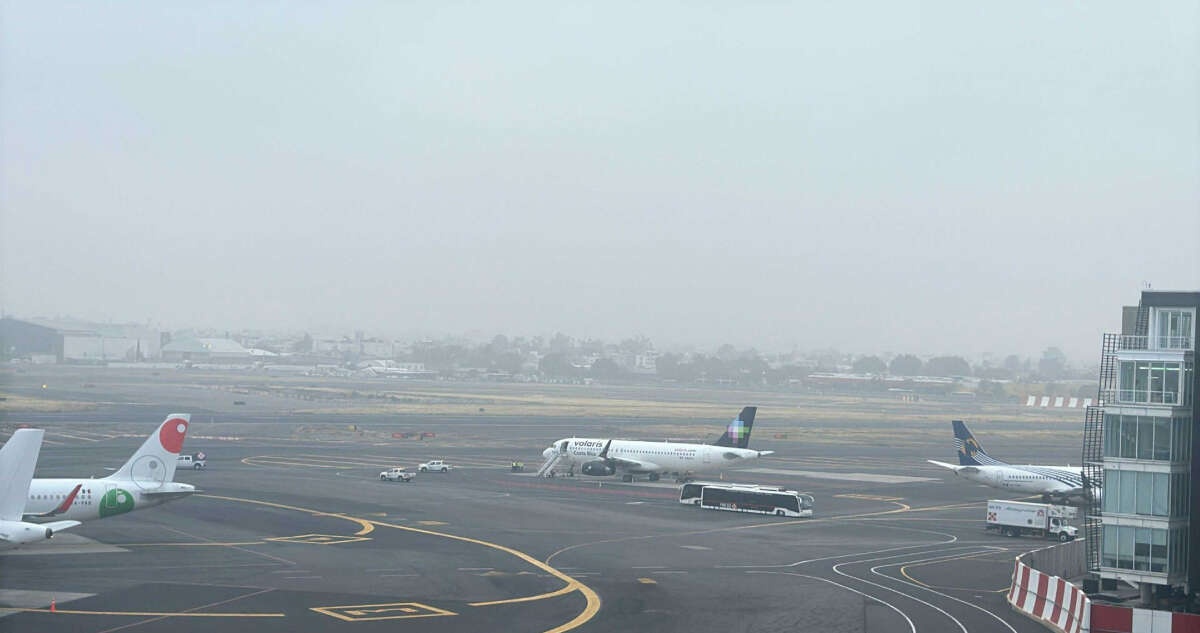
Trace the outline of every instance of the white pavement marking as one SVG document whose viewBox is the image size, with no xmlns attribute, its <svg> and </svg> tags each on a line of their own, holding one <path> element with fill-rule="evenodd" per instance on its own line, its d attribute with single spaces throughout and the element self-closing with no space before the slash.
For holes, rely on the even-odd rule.
<svg viewBox="0 0 1200 633">
<path fill-rule="evenodd" d="M 866 473 L 841 473 L 816 471 L 762 468 L 748 468 L 737 472 L 747 472 L 791 476 L 844 481 L 854 481 L 885 484 L 911 483 L 941 481 L 934 478 L 897 475 L 889 475 Z"/>
<path fill-rule="evenodd" d="M 912 620 L 901 610 L 894 605 L 888 602 L 876 597 L 831 580 L 814 576 L 789 572 L 749 571 L 745 573 L 774 573 L 812 579 L 828 583 L 849 591 L 884 605 L 888 607 L 897 613 L 908 623 L 911 633 L 916 633 L 916 627 Z"/>
<path fill-rule="evenodd" d="M 680 545 L 681 548 L 693 550 L 710 550 L 713 548 L 703 546 L 693 545 Z"/>
</svg>

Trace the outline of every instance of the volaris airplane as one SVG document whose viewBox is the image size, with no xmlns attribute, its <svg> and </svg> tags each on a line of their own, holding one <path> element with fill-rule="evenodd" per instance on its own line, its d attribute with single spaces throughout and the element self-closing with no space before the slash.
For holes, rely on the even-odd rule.
<svg viewBox="0 0 1200 633">
<path fill-rule="evenodd" d="M 647 475 L 650 481 L 658 481 L 662 475 L 673 475 L 680 479 L 688 479 L 692 474 L 724 469 L 750 459 L 771 455 L 774 451 L 759 451 L 748 448 L 757 407 L 745 407 L 736 419 L 730 422 L 725 432 L 712 444 L 682 443 L 570 437 L 558 440 L 542 452 L 547 461 L 538 474 L 542 474 L 551 469 L 561 472 L 579 467 L 582 474 L 592 476 L 611 476 L 619 474 L 625 482 L 633 481 L 634 475 Z"/>
</svg>

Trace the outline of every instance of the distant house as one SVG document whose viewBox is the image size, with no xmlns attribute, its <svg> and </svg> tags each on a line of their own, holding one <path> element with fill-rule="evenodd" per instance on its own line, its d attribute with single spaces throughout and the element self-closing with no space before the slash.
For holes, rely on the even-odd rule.
<svg viewBox="0 0 1200 633">
<path fill-rule="evenodd" d="M 221 338 L 180 338 L 165 344 L 162 348 L 162 359 L 168 361 L 215 361 L 250 360 L 256 356 L 234 340 Z"/>
</svg>

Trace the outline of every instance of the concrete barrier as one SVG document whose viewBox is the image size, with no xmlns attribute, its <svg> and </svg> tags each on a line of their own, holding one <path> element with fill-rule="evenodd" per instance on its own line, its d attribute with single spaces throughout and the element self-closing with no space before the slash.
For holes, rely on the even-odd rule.
<svg viewBox="0 0 1200 633">
<path fill-rule="evenodd" d="M 1014 609 L 1060 633 L 1090 633 L 1090 601 L 1080 588 L 1061 578 L 1040 572 L 1022 562 L 1019 557 L 1015 562 L 1013 577 L 1007 600 Z"/>
<path fill-rule="evenodd" d="M 1200 615 L 1098 604 L 1091 606 L 1091 633 L 1200 633 Z"/>
</svg>

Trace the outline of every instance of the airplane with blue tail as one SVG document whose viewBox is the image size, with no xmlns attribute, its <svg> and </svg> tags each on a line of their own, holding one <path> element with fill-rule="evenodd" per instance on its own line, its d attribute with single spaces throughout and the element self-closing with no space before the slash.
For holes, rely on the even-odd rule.
<svg viewBox="0 0 1200 633">
<path fill-rule="evenodd" d="M 1013 465 L 990 456 L 962 421 L 956 419 L 952 422 L 959 465 L 933 460 L 926 460 L 932 464 L 952 470 L 957 476 L 985 485 L 1007 491 L 1041 495 L 1044 502 L 1073 503 L 1085 503 L 1090 501 L 1081 467 L 1034 465 Z M 1093 487 L 1092 491 L 1099 500 L 1100 491 Z"/>
</svg>

